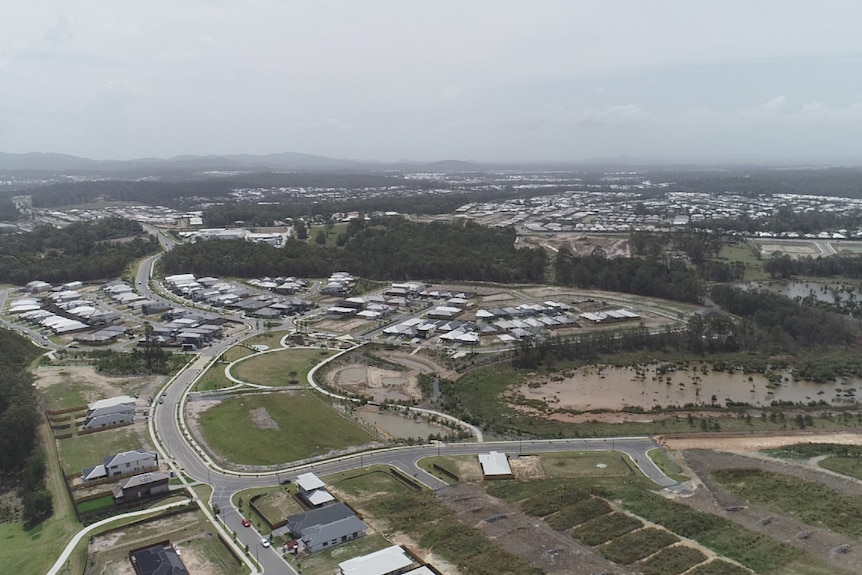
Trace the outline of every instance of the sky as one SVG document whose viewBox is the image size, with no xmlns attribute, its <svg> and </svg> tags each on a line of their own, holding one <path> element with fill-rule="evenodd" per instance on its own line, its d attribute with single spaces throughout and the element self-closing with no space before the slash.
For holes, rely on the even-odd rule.
<svg viewBox="0 0 862 575">
<path fill-rule="evenodd" d="M 57 152 L 99 159 L 167 158 L 177 155 L 296 152 L 362 160 L 575 161 L 622 156 L 661 161 L 809 161 L 862 163 L 862 3 L 857 0 L 648 0 L 145 0 L 4 0 L 0 30 L 0 153 Z"/>
</svg>

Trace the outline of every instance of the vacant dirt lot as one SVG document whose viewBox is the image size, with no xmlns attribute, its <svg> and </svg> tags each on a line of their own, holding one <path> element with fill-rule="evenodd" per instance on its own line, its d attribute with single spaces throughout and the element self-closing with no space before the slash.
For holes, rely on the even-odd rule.
<svg viewBox="0 0 862 575">
<path fill-rule="evenodd" d="M 517 507 L 486 494 L 481 485 L 468 483 L 452 486 L 438 491 L 439 498 L 465 524 L 478 529 L 509 552 L 528 561 L 546 574 L 580 574 L 589 575 L 612 572 L 616 575 L 633 575 L 637 572 L 605 560 L 589 547 L 579 543 L 567 535 L 553 530 L 540 519 L 523 514 Z"/>
</svg>

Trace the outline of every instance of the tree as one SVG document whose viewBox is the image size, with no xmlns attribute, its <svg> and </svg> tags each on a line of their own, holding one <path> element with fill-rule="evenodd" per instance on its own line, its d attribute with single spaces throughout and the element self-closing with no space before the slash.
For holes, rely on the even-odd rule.
<svg viewBox="0 0 862 575">
<path fill-rule="evenodd" d="M 319 245 L 325 245 L 327 240 L 327 238 L 326 234 L 323 230 L 319 230 L 316 235 L 315 240 L 315 242 Z"/>
<path fill-rule="evenodd" d="M 297 219 L 294 223 L 294 227 L 295 233 L 297 239 L 302 241 L 307 240 L 308 236 L 308 232 L 306 227 L 304 223 L 301 219 Z"/>
</svg>

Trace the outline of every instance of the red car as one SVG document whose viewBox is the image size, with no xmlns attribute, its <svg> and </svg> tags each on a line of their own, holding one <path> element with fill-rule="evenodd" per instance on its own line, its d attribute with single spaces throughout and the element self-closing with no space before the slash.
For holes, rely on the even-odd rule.
<svg viewBox="0 0 862 575">
<path fill-rule="evenodd" d="M 249 520 L 243 517 L 242 522 L 243 527 L 250 527 L 251 524 Z"/>
</svg>

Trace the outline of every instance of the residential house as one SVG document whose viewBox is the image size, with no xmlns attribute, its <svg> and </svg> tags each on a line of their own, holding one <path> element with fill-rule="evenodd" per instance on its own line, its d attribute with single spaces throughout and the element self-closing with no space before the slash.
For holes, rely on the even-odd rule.
<svg viewBox="0 0 862 575">
<path fill-rule="evenodd" d="M 299 497 L 312 507 L 318 507 L 336 500 L 325 488 L 325 483 L 317 477 L 314 473 L 310 472 L 298 475 L 296 482 Z"/>
<path fill-rule="evenodd" d="M 142 549 L 134 550 L 130 552 L 130 558 L 135 571 L 136 575 L 189 575 L 189 572 L 183 563 L 173 546 L 167 541 Z"/>
<path fill-rule="evenodd" d="M 407 572 L 416 565 L 416 561 L 400 546 L 395 545 L 338 563 L 340 575 L 401 575 Z"/>
<path fill-rule="evenodd" d="M 114 497 L 117 503 L 126 503 L 149 498 L 161 494 L 169 492 L 170 474 L 166 472 L 156 471 L 133 476 L 121 482 L 114 490 Z"/>
<path fill-rule="evenodd" d="M 85 481 L 104 478 L 155 470 L 159 467 L 158 453 L 154 451 L 132 450 L 105 457 L 102 464 L 92 468 L 85 468 L 82 473 L 82 477 Z"/>
<path fill-rule="evenodd" d="M 287 517 L 287 525 L 294 537 L 301 541 L 305 550 L 311 554 L 364 536 L 367 527 L 354 513 L 348 506 L 339 502 Z"/>
</svg>

